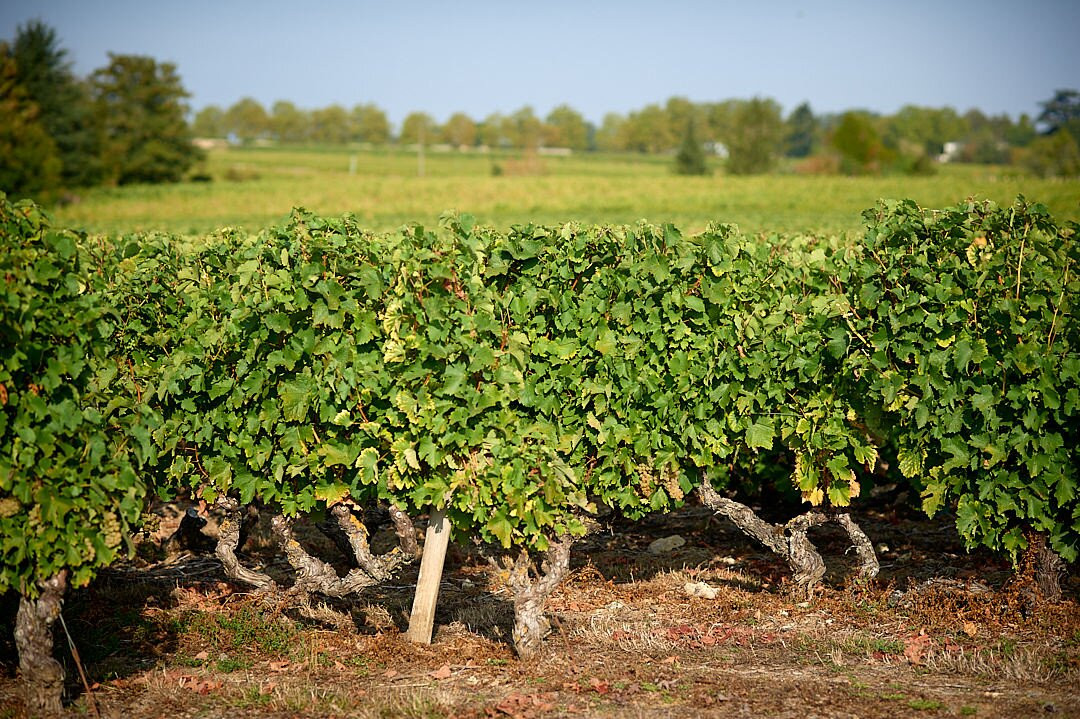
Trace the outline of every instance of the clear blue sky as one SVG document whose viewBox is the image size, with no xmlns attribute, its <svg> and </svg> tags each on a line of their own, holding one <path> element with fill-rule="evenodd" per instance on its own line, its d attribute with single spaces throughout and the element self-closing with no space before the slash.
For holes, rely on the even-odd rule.
<svg viewBox="0 0 1080 719">
<path fill-rule="evenodd" d="M 787 113 L 804 100 L 818 113 L 861 108 L 890 114 L 906 104 L 1034 115 L 1057 88 L 1080 88 L 1080 0 L 790 0 L 741 0 L 640 2 L 632 0 L 518 2 L 469 0 L 349 2 L 228 0 L 175 2 L 148 0 L 3 0 L 0 4 L 0 38 L 11 39 L 19 25 L 37 17 L 55 28 L 79 75 L 107 64 L 107 52 L 149 55 L 176 64 L 195 110 L 211 103 L 226 106 L 247 95 L 267 105 L 284 98 L 306 108 L 374 101 L 397 123 L 411 110 L 425 110 L 441 121 L 459 109 L 478 120 L 495 111 L 509 113 L 529 103 L 541 116 L 565 101 L 596 123 L 609 111 L 627 112 L 678 94 L 699 102 L 767 95 L 779 101 Z"/>
</svg>

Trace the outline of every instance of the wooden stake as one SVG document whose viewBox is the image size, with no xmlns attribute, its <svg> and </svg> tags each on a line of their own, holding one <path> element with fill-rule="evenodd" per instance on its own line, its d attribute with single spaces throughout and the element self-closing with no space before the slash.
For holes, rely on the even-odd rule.
<svg viewBox="0 0 1080 719">
<path fill-rule="evenodd" d="M 426 534 L 421 564 L 409 626 L 406 636 L 410 641 L 430 645 L 434 626 L 434 618 L 444 562 L 449 540 L 450 528 L 444 509 L 434 509 L 430 514 L 429 523 Z"/>
</svg>

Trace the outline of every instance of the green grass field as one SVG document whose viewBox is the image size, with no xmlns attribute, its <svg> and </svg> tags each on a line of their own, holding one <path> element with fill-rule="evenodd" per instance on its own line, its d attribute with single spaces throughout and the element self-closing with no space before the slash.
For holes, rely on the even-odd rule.
<svg viewBox="0 0 1080 719">
<path fill-rule="evenodd" d="M 789 172 L 749 177 L 728 176 L 718 170 L 708 177 L 683 177 L 672 174 L 670 157 L 631 155 L 587 155 L 525 159 L 520 156 L 428 151 L 424 161 L 424 176 L 419 178 L 417 154 L 408 151 L 337 148 L 231 148 L 210 151 L 204 171 L 214 180 L 160 186 L 134 186 L 88 190 L 76 202 L 54 210 L 58 223 L 86 230 L 113 234 L 149 230 L 196 234 L 230 225 L 254 230 L 280 221 L 296 205 L 324 214 L 354 213 L 373 230 L 389 230 L 407 222 L 434 223 L 443 211 L 470 212 L 483 223 L 502 228 L 523 222 L 556 223 L 572 220 L 593 223 L 671 222 L 688 231 L 699 230 L 711 221 L 734 222 L 747 231 L 838 233 L 860 230 L 860 213 L 881 198 L 910 198 L 927 207 L 945 207 L 972 197 L 1010 203 L 1018 193 L 1046 204 L 1059 219 L 1080 219 L 1080 181 L 1040 180 L 1012 168 L 977 166 L 943 166 L 935 176 L 842 177 L 801 175 Z"/>
</svg>

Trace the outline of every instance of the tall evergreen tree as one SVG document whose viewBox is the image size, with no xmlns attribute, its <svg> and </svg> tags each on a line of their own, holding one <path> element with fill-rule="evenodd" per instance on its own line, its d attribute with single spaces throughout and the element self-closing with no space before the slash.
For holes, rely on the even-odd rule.
<svg viewBox="0 0 1080 719">
<path fill-rule="evenodd" d="M 1075 137 L 1080 136 L 1080 91 L 1073 89 L 1060 89 L 1055 92 L 1054 97 L 1040 104 L 1043 109 L 1037 119 L 1038 123 L 1043 126 L 1044 130 L 1043 134 L 1051 135 L 1061 130 L 1066 130 Z"/>
<path fill-rule="evenodd" d="M 707 174 L 706 158 L 702 144 L 697 136 L 694 119 L 690 118 L 686 123 L 686 129 L 679 149 L 675 158 L 675 173 L 685 175 L 703 175 Z"/>
<path fill-rule="evenodd" d="M 17 83 L 23 87 L 29 97 L 39 108 L 40 123 L 56 145 L 61 164 L 60 182 L 69 187 L 90 186 L 101 180 L 100 152 L 93 129 L 91 106 L 86 86 L 76 78 L 67 59 L 67 51 L 61 48 L 55 30 L 39 21 L 33 21 L 18 28 L 12 48 Z"/>
<path fill-rule="evenodd" d="M 101 134 L 103 164 L 107 181 L 117 184 L 178 181 L 203 154 L 193 146 L 191 132 L 185 118 L 187 107 L 183 100 L 188 96 L 172 63 L 158 63 L 151 57 L 110 54 L 110 65 L 96 71 L 90 78 L 97 125 Z"/>
<path fill-rule="evenodd" d="M 808 157 L 813 151 L 817 137 L 818 123 L 808 103 L 804 102 L 797 107 L 788 118 L 786 122 L 787 132 L 785 139 L 785 155 L 794 158 L 801 158 Z"/>
<path fill-rule="evenodd" d="M 61 163 L 55 144 L 39 120 L 39 108 L 30 99 L 26 90 L 17 82 L 15 62 L 6 45 L 0 45 L 0 191 L 6 192 L 14 199 L 28 196 L 41 197 L 55 189 L 59 182 Z"/>
</svg>

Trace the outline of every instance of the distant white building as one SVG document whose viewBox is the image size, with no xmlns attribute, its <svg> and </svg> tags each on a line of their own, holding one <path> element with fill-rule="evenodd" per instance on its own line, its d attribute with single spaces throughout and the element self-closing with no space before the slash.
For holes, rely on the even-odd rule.
<svg viewBox="0 0 1080 719">
<path fill-rule="evenodd" d="M 951 141 L 943 143 L 943 150 L 936 160 L 941 163 L 947 163 L 953 161 L 959 154 L 963 147 L 962 143 L 955 141 Z"/>
<path fill-rule="evenodd" d="M 191 143 L 196 147 L 203 150 L 222 149 L 228 147 L 228 141 L 223 138 L 194 138 Z"/>
<path fill-rule="evenodd" d="M 726 158 L 728 155 L 728 149 L 722 142 L 705 142 L 705 148 L 708 153 L 721 158 Z"/>
</svg>

